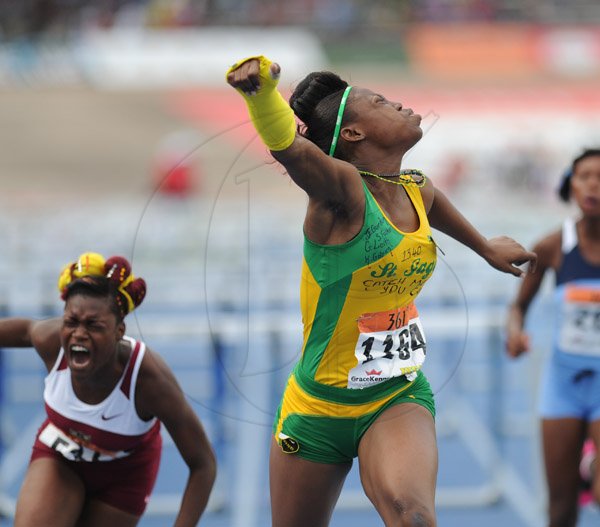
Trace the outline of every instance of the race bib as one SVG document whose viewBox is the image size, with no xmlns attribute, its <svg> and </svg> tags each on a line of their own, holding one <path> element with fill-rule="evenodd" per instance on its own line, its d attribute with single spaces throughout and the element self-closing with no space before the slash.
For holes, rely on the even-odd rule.
<svg viewBox="0 0 600 527">
<path fill-rule="evenodd" d="M 115 452 L 102 450 L 84 445 L 76 441 L 70 436 L 51 423 L 48 423 L 40 433 L 38 437 L 41 442 L 59 453 L 67 459 L 71 461 L 82 461 L 86 462 L 105 461 L 111 461 L 118 458 L 126 457 L 131 452 L 123 451 L 119 451 Z"/>
<path fill-rule="evenodd" d="M 562 314 L 562 318 L 558 344 L 561 351 L 568 353 L 579 354 L 591 356 L 600 356 L 600 290 L 578 286 L 568 286 L 565 291 L 565 296 Z"/>
<path fill-rule="evenodd" d="M 426 353 L 426 344 L 424 332 L 415 305 L 412 303 L 407 306 L 389 311 L 363 314 L 358 320 L 359 337 L 355 349 L 357 364 L 349 373 L 348 380 L 348 388 L 358 389 L 377 384 L 390 378 L 405 375 L 410 382 L 416 378 L 416 372 L 421 369 Z"/>
</svg>

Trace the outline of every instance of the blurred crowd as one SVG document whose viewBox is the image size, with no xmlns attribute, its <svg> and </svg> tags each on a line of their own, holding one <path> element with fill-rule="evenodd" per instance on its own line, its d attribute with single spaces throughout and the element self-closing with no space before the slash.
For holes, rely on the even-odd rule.
<svg viewBox="0 0 600 527">
<path fill-rule="evenodd" d="M 506 22 L 569 23 L 600 21 L 600 3 L 593 0 L 573 0 L 567 3 L 560 0 L 297 0 L 293 2 L 282 0 L 3 0 L 0 4 L 0 42 L 22 39 L 69 39 L 74 33 L 91 28 L 109 28 L 122 25 L 160 28 L 241 25 L 261 26 L 300 25 L 321 34 L 348 33 L 359 29 L 370 28 L 395 30 L 413 22 L 432 22 L 437 23 L 502 21 Z"/>
</svg>

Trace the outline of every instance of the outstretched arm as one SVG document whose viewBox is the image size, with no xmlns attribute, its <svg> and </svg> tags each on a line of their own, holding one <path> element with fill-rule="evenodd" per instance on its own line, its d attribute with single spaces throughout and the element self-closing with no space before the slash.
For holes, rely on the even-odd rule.
<svg viewBox="0 0 600 527">
<path fill-rule="evenodd" d="M 534 250 L 538 256 L 538 265 L 535 273 L 528 273 L 522 282 L 514 302 L 509 306 L 506 329 L 507 334 L 506 349 L 509 356 L 517 357 L 530 349 L 529 337 L 524 331 L 525 319 L 529 306 L 539 289 L 546 271 L 557 266 L 560 255 L 560 232 L 556 232 L 535 245 Z"/>
<path fill-rule="evenodd" d="M 462 215 L 439 189 L 434 189 L 433 201 L 428 214 L 430 225 L 460 242 L 481 256 L 493 267 L 501 271 L 520 277 L 524 272 L 516 266 L 529 262 L 531 271 L 535 270 L 537 256 L 534 252 L 528 251 L 511 238 L 504 236 L 488 239 L 481 235 L 473 225 Z"/>
<path fill-rule="evenodd" d="M 0 347 L 33 347 L 32 338 L 32 329 L 36 321 L 30 319 L 20 318 L 9 318 L 0 320 Z"/>
<path fill-rule="evenodd" d="M 200 421 L 188 403 L 172 372 L 159 355 L 147 349 L 141 368 L 136 391 L 136 406 L 139 416 L 145 418 L 155 416 L 163 423 L 174 441 L 182 457 L 189 469 L 189 475 L 176 521 L 173 527 L 191 527 L 197 524 L 206 506 L 216 475 L 216 463 L 214 454 Z"/>
<path fill-rule="evenodd" d="M 345 202 L 353 198 L 360 201 L 363 197 L 363 192 L 359 174 L 354 166 L 346 162 L 328 156 L 313 143 L 296 134 L 296 122 L 292 110 L 277 89 L 280 72 L 280 67 L 263 56 L 246 58 L 233 66 L 227 73 L 227 82 L 242 95 L 247 105 L 251 119 L 261 138 L 272 154 L 285 168 L 296 184 L 306 191 L 309 197 L 321 201 Z"/>
<path fill-rule="evenodd" d="M 34 347 L 45 363 L 48 370 L 51 368 L 55 361 L 61 345 L 59 332 L 62 319 L 35 320 L 22 318 L 9 318 L 0 320 L 0 347 Z"/>
</svg>

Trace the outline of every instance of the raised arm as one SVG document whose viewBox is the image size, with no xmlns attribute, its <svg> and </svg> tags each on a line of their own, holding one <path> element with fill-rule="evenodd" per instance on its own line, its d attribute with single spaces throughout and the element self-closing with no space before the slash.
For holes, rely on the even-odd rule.
<svg viewBox="0 0 600 527">
<path fill-rule="evenodd" d="M 296 123 L 292 109 L 279 93 L 277 86 L 280 74 L 280 66 L 262 56 L 245 59 L 232 66 L 227 73 L 227 82 L 242 95 L 247 105 L 251 119 L 259 135 L 272 154 L 286 169 L 292 179 L 313 199 L 321 201 L 342 202 L 346 203 L 353 198 L 359 200 L 363 197 L 362 185 L 356 168 L 347 162 L 328 156 L 314 144 L 296 133 Z"/>
<path fill-rule="evenodd" d="M 481 256 L 493 267 L 501 271 L 520 277 L 524 272 L 516 266 L 530 262 L 530 271 L 534 271 L 537 260 L 535 252 L 528 251 L 519 244 L 509 237 L 503 236 L 487 239 L 479 233 L 475 227 L 462 215 L 439 189 L 433 189 L 432 203 L 428 213 L 429 222 L 432 227 L 450 236 L 468 247 Z"/>
<path fill-rule="evenodd" d="M 507 333 L 506 350 L 509 356 L 516 357 L 530 349 L 529 337 L 524 331 L 525 320 L 527 312 L 531 302 L 537 293 L 547 270 L 558 266 L 558 260 L 560 256 L 560 232 L 556 232 L 535 245 L 534 250 L 538 256 L 537 268 L 535 273 L 528 273 L 522 282 L 515 299 L 509 308 L 506 329 Z"/>
<path fill-rule="evenodd" d="M 61 345 L 59 332 L 62 319 L 35 320 L 23 318 L 9 318 L 0 320 L 0 347 L 34 347 L 46 365 L 47 369 L 50 370 L 54 363 Z"/>
<path fill-rule="evenodd" d="M 156 416 L 164 425 L 173 439 L 178 450 L 189 469 L 189 473 L 180 508 L 174 527 L 189 527 L 196 526 L 207 504 L 216 475 L 216 463 L 214 454 L 200 421 L 188 403 L 171 370 L 158 355 L 148 349 L 140 371 L 136 393 L 136 407 L 141 418 Z"/>
</svg>

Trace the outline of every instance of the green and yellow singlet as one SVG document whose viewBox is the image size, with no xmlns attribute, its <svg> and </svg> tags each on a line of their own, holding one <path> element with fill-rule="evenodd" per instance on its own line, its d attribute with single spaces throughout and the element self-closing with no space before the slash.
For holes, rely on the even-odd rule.
<svg viewBox="0 0 600 527">
<path fill-rule="evenodd" d="M 413 301 L 436 266 L 436 250 L 419 187 L 409 182 L 403 185 L 418 215 L 419 228 L 408 234 L 393 226 L 363 181 L 366 199 L 364 223 L 360 233 L 349 242 L 338 245 L 319 245 L 305 238 L 301 283 L 301 306 L 304 329 L 302 356 L 294 371 L 295 378 L 312 392 L 339 393 L 348 389 L 365 389 L 382 393 L 387 380 L 403 376 L 409 381 L 414 380 L 424 361 L 426 352 L 425 336 Z"/>
</svg>

